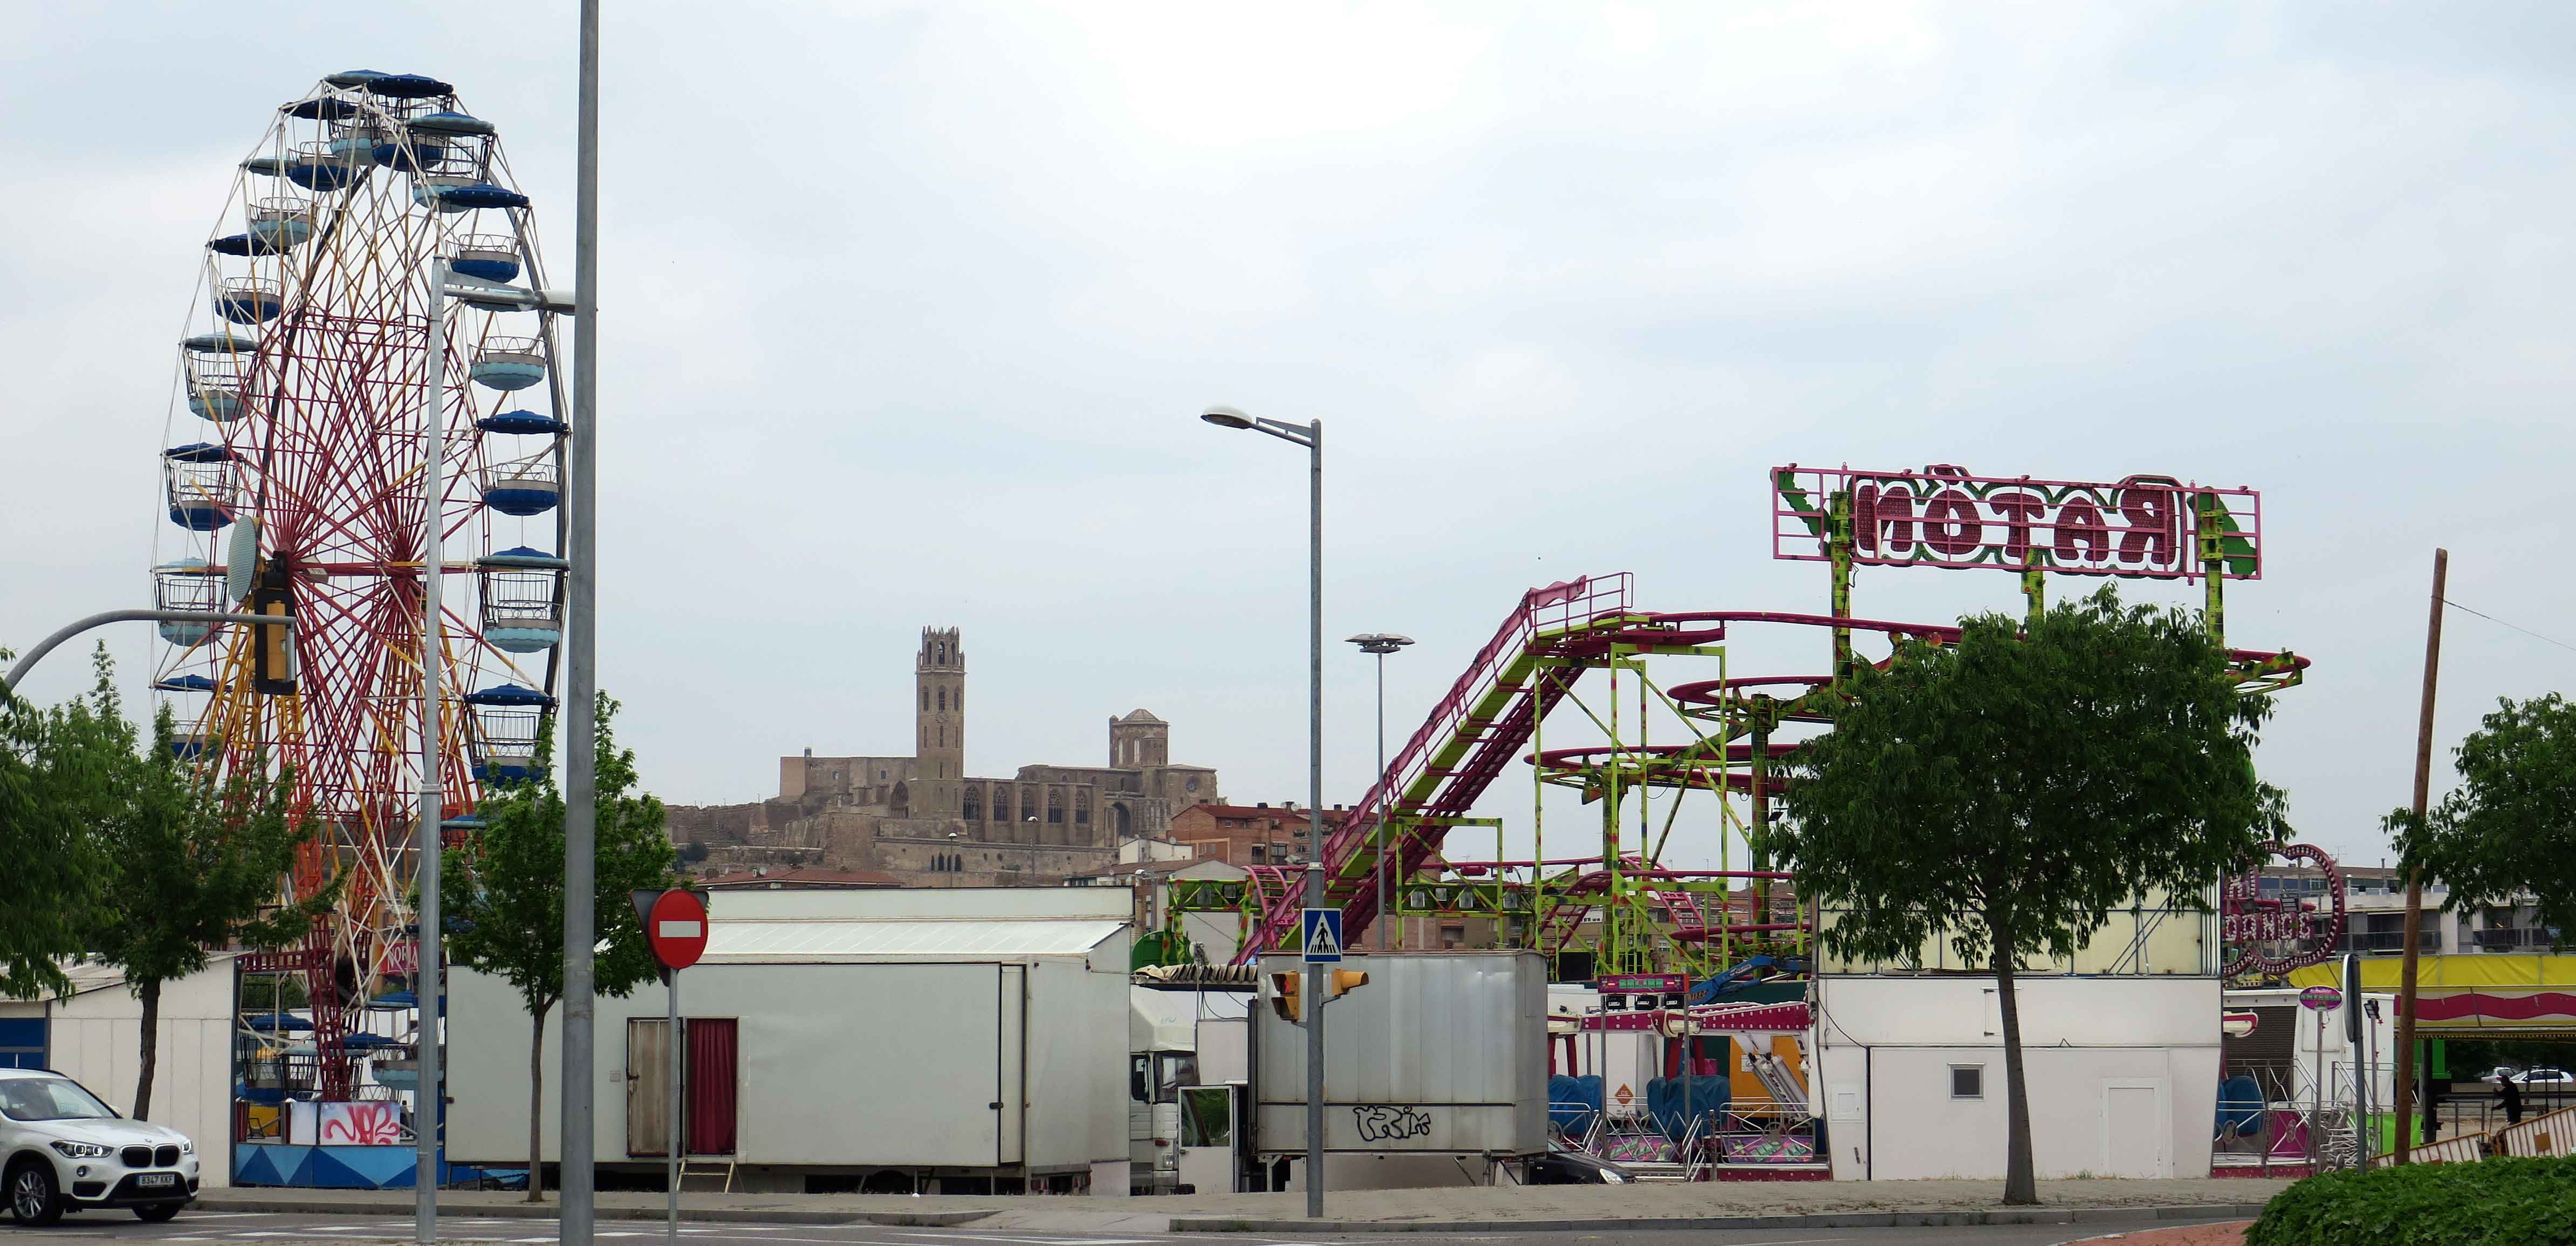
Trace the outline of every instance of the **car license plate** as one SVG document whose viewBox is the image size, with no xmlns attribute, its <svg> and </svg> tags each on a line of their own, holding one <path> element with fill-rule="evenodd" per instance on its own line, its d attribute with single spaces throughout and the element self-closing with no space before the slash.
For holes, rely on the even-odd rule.
<svg viewBox="0 0 2576 1246">
<path fill-rule="evenodd" d="M 177 1173 L 146 1173 L 137 1175 L 135 1180 L 138 1188 L 156 1188 L 174 1186 L 177 1181 Z"/>
</svg>

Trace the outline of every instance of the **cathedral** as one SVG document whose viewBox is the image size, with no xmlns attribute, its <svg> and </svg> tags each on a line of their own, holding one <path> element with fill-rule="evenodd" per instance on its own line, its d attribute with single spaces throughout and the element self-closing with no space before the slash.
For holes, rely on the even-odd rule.
<svg viewBox="0 0 2576 1246">
<path fill-rule="evenodd" d="M 1214 769 L 1169 761 L 1169 724 L 1142 708 L 1107 721 L 1107 765 L 1024 764 L 1010 778 L 969 776 L 965 771 L 966 665 L 959 629 L 924 629 L 915 663 L 915 750 L 911 756 L 793 756 L 781 758 L 779 796 L 754 806 L 671 810 L 674 838 L 710 833 L 760 849 L 801 849 L 827 867 L 891 874 L 908 886 L 1056 885 L 1069 876 L 1102 873 L 1114 865 L 1122 842 L 1165 835 L 1176 812 L 1194 805 L 1221 803 Z"/>
</svg>

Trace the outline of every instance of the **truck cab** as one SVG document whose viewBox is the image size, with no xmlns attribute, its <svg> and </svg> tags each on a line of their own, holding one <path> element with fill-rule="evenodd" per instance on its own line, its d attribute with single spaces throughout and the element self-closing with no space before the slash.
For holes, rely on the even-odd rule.
<svg viewBox="0 0 2576 1246">
<path fill-rule="evenodd" d="M 1131 1050 L 1129 1066 L 1129 1124 L 1132 1191 L 1139 1194 L 1172 1193 L 1178 1183 L 1181 1125 L 1180 1090 L 1199 1084 L 1196 1045 L 1196 1022 L 1190 994 L 1131 987 Z"/>
</svg>

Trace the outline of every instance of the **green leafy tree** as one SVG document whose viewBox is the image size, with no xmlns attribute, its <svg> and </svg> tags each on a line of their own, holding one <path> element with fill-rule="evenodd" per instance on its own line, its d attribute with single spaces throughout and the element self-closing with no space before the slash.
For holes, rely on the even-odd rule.
<svg viewBox="0 0 2576 1246">
<path fill-rule="evenodd" d="M 2460 910 L 2514 902 L 2521 892 L 2537 896 L 2540 921 L 2562 937 L 2576 928 L 2576 706 L 2555 692 L 2523 702 L 2504 699 L 2454 751 L 2455 766 L 2463 782 L 2418 822 L 2409 810 L 2396 810 L 2386 820 L 2405 862 L 2449 886 L 2445 908 Z"/>
<path fill-rule="evenodd" d="M 1963 619 L 1958 644 L 1902 643 L 1886 668 L 1858 667 L 1832 732 L 1805 743 L 1792 760 L 1778 847 L 1804 895 L 1832 915 L 1818 935 L 1827 951 L 1855 959 L 1910 960 L 1941 938 L 1965 961 L 1990 965 L 1997 981 L 2007 1079 L 2007 1204 L 2036 1203 L 2015 979 L 2027 956 L 2073 957 L 2117 909 L 2150 892 L 2190 900 L 2285 832 L 2281 793 L 2258 780 L 2250 758 L 2269 703 L 2239 695 L 2222 650 L 2189 614 L 2123 605 L 2109 588 L 2026 621 L 1992 614 Z"/>
<path fill-rule="evenodd" d="M 96 683 L 90 693 L 55 707 L 39 708 L 0 690 L 0 968 L 0 995 L 19 997 L 69 989 L 60 964 L 85 950 L 82 921 L 97 887 L 95 829 L 114 809 L 120 768 L 134 748 L 134 730 L 124 719 L 104 647 L 95 654 Z M 13 655 L 0 649 L 0 666 Z"/>
<path fill-rule="evenodd" d="M 86 922 L 90 950 L 102 961 L 118 966 L 141 1003 L 139 1069 L 132 1116 L 148 1119 L 155 1077 L 159 1004 L 164 983 L 204 969 L 211 948 L 277 948 L 301 939 L 338 899 L 337 883 L 297 903 L 280 903 L 282 881 L 316 828 L 291 811 L 292 772 L 267 775 L 254 763 L 220 779 L 173 754 L 173 717 L 166 706 L 156 715 L 152 745 L 143 755 L 121 751 L 116 807 L 98 826 L 101 889 Z"/>
<path fill-rule="evenodd" d="M 546 1016 L 564 992 L 565 802 L 553 774 L 550 732 L 540 745 L 534 779 L 488 791 L 477 812 L 485 821 L 462 847 L 444 856 L 441 893 L 451 963 L 502 978 L 518 991 L 531 1018 L 528 1202 L 541 1201 L 542 1042 Z M 638 790 L 634 754 L 616 747 L 611 724 L 620 704 L 602 694 L 597 701 L 595 928 L 608 945 L 593 962 L 598 992 L 623 998 L 658 972 L 630 901 L 630 891 L 673 886 L 673 847 L 665 831 L 665 808 L 657 798 Z"/>
</svg>

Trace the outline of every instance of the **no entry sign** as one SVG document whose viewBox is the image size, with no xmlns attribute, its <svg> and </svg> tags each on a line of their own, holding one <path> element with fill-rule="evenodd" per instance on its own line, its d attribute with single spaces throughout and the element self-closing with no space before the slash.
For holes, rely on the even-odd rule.
<svg viewBox="0 0 2576 1246">
<path fill-rule="evenodd" d="M 708 939 L 708 915 L 704 900 L 695 892 L 677 888 L 657 893 L 638 893 L 637 900 L 648 944 L 657 963 L 665 969 L 675 971 L 696 964 L 704 953 Z M 643 900 L 648 894 L 652 897 L 648 905 Z"/>
</svg>

